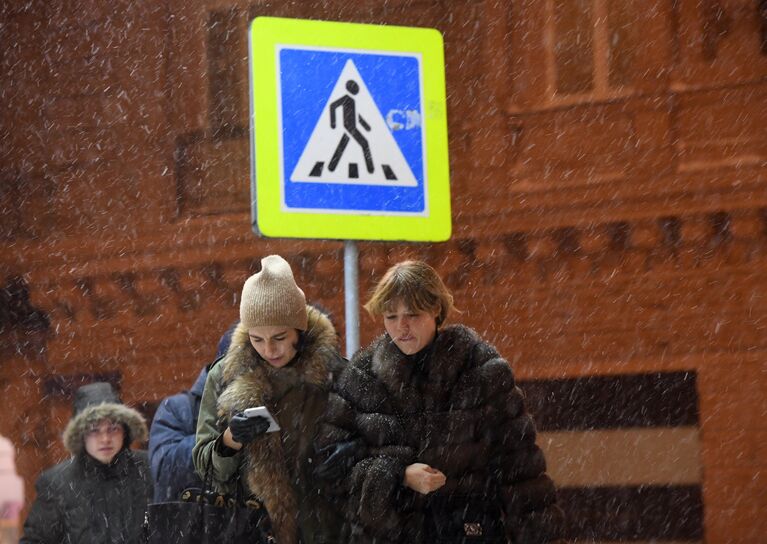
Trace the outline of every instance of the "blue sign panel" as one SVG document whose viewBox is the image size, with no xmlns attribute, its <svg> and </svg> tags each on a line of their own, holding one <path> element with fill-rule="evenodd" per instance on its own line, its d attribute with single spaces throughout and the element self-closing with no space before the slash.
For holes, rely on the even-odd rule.
<svg viewBox="0 0 767 544">
<path fill-rule="evenodd" d="M 286 211 L 328 212 L 379 215 L 428 215 L 425 158 L 425 135 L 420 54 L 354 51 L 342 49 L 277 46 L 278 107 L 281 141 L 282 208 Z"/>
</svg>

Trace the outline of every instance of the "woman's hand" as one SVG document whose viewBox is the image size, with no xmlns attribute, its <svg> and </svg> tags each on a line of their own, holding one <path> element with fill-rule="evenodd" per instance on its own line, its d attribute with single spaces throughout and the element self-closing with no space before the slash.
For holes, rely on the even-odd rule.
<svg viewBox="0 0 767 544">
<path fill-rule="evenodd" d="M 269 421 L 265 418 L 261 416 L 249 417 L 240 412 L 232 417 L 229 425 L 223 434 L 223 443 L 228 447 L 235 450 L 240 450 L 243 446 L 252 442 L 264 434 L 265 434 L 269 427 Z"/>
<path fill-rule="evenodd" d="M 223 434 L 222 439 L 223 444 L 227 447 L 234 450 L 238 451 L 244 446 L 240 443 L 235 441 L 232 436 L 231 431 L 229 427 L 227 427 Z"/>
<path fill-rule="evenodd" d="M 413 463 L 405 468 L 404 485 L 417 492 L 425 495 L 434 491 L 445 485 L 446 481 L 446 477 L 444 473 L 423 463 Z"/>
<path fill-rule="evenodd" d="M 337 480 L 346 476 L 357 462 L 360 459 L 364 456 L 365 448 L 359 440 L 352 440 L 326 446 L 317 452 L 317 459 L 325 459 L 319 463 L 314 470 L 314 475 L 318 478 L 325 480 Z"/>
</svg>

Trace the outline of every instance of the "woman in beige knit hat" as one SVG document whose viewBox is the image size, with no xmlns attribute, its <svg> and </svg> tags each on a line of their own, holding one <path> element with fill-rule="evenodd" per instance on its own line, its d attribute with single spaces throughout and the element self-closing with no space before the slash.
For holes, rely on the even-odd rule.
<svg viewBox="0 0 767 544">
<path fill-rule="evenodd" d="M 336 332 L 328 317 L 314 307 L 306 305 L 304 293 L 296 284 L 289 264 L 281 256 L 273 255 L 261 260 L 262 269 L 245 281 L 240 302 L 240 323 L 233 334 L 228 352 L 209 372 L 201 402 L 193 460 L 200 477 L 208 475 L 219 492 L 240 496 L 246 503 L 249 498 L 256 498 L 266 506 L 277 541 L 281 544 L 317 544 L 337 542 L 338 522 L 326 498 L 322 497 L 311 470 L 316 461 L 316 453 L 312 447 L 320 418 L 324 412 L 332 377 L 345 362 L 338 353 Z M 268 432 L 269 422 L 265 417 L 245 417 L 245 409 L 265 406 L 279 424 L 280 431 Z"/>
</svg>

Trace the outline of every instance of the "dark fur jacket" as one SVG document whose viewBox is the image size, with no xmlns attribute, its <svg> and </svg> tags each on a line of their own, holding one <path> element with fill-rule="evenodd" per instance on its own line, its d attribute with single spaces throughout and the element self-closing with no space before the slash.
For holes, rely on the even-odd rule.
<svg viewBox="0 0 767 544">
<path fill-rule="evenodd" d="M 313 481 L 311 470 L 315 456 L 313 445 L 321 417 L 325 410 L 332 373 L 344 362 L 338 354 L 336 332 L 328 318 L 314 307 L 307 306 L 308 324 L 295 360 L 283 368 L 275 369 L 262 360 L 250 343 L 247 329 L 241 325 L 234 331 L 230 348 L 223 360 L 211 368 L 202 398 L 193 458 L 198 472 L 204 475 L 207 466 L 212 466 L 213 480 L 221 492 L 233 493 L 238 482 L 245 487 L 247 492 L 263 502 L 271 518 L 277 541 L 281 544 L 314 544 L 335 541 L 333 512 Z M 267 406 L 280 425 L 281 431 L 263 435 L 233 455 L 224 454 L 215 446 L 232 415 L 249 407 Z"/>
<path fill-rule="evenodd" d="M 320 439 L 319 447 L 354 439 L 364 444 L 363 453 L 337 491 L 345 518 L 342 543 L 426 543 L 425 528 L 430 505 L 448 496 L 494 497 L 503 507 L 507 537 L 516 544 L 544 542 L 557 539 L 563 514 L 555 504 L 555 487 L 546 474 L 545 456 L 535 442 L 536 432 L 530 415 L 525 410 L 523 392 L 516 386 L 510 365 L 472 330 L 458 324 L 441 330 L 431 345 L 414 355 L 404 356 L 386 334 L 358 353 L 342 372 L 329 399 L 327 417 Z M 444 472 L 447 478 L 446 486 L 425 497 L 403 486 L 405 467 L 414 462 L 425 463 Z"/>
</svg>

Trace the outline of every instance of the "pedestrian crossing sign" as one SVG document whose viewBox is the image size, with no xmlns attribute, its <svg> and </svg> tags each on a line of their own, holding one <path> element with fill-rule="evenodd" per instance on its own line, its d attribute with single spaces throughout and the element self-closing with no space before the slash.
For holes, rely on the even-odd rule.
<svg viewBox="0 0 767 544">
<path fill-rule="evenodd" d="M 273 237 L 366 240 L 447 241 L 451 228 L 443 44 L 440 32 L 430 29 L 260 17 L 252 22 L 249 36 L 251 123 L 251 176 L 253 227 L 258 234 Z"/>
</svg>

